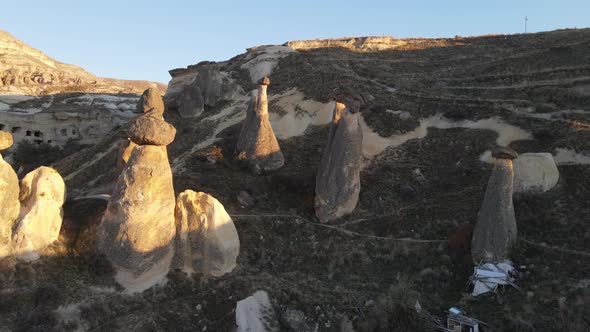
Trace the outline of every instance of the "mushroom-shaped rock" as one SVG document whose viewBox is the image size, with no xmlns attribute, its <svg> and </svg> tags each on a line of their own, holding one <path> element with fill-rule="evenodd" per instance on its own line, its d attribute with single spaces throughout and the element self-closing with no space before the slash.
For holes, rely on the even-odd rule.
<svg viewBox="0 0 590 332">
<path fill-rule="evenodd" d="M 139 145 L 148 145 L 165 146 L 171 144 L 175 137 L 176 129 L 171 124 L 167 123 L 164 119 L 157 117 L 152 113 L 149 113 L 145 115 L 138 117 L 133 123 L 130 128 L 129 133 L 131 141 Z"/>
<path fill-rule="evenodd" d="M 550 153 L 523 153 L 514 162 L 514 192 L 519 192 L 540 193 L 545 192 L 553 188 L 559 182 L 559 171 L 553 157 Z"/>
<path fill-rule="evenodd" d="M 493 154 L 495 158 L 495 164 L 485 192 L 484 199 L 478 215 L 477 222 L 474 229 L 471 248 L 472 257 L 475 262 L 500 262 L 508 259 L 509 249 L 516 240 L 517 234 L 517 227 L 512 197 L 514 172 L 512 159 L 517 153 L 504 147 L 504 152 Z"/>
<path fill-rule="evenodd" d="M 178 195 L 175 212 L 177 234 L 176 239 L 174 266 L 183 270 L 188 273 L 199 272 L 207 275 L 218 276 L 231 272 L 235 267 L 240 245 L 238 234 L 233 222 L 221 203 L 209 194 L 187 190 Z"/>
<path fill-rule="evenodd" d="M 17 176 L 11 165 L 4 161 L 0 154 L 0 259 L 10 254 L 12 229 L 19 214 L 20 207 L 19 198 L 19 185 Z"/>
<path fill-rule="evenodd" d="M 235 313 L 237 329 L 236 332 L 272 332 L 279 331 L 279 323 L 267 292 L 263 291 L 257 291 L 251 296 L 237 302 Z"/>
<path fill-rule="evenodd" d="M 316 179 L 315 198 L 315 207 L 316 215 L 321 222 L 326 222 L 348 214 L 354 210 L 357 204 L 360 190 L 360 172 L 362 165 L 362 131 L 360 125 L 358 112 L 360 104 L 357 100 L 346 97 L 337 97 L 335 105 L 328 140 L 323 152 Z"/>
<path fill-rule="evenodd" d="M 13 248 L 15 256 L 29 261 L 38 259 L 40 251 L 44 249 L 58 239 L 63 217 L 63 205 L 65 201 L 65 184 L 63 179 L 57 171 L 49 167 L 42 166 L 27 174 L 20 183 L 20 194 L 19 198 L 21 205 L 19 216 L 13 234 Z"/>
<path fill-rule="evenodd" d="M 131 155 L 117 181 L 112 195 L 97 231 L 97 246 L 108 258 L 118 270 L 116 280 L 131 292 L 142 291 L 162 281 L 169 270 L 173 255 L 173 245 L 175 233 L 174 211 L 175 196 L 171 171 L 166 146 L 138 145 L 133 148 Z"/>
<path fill-rule="evenodd" d="M 0 151 L 5 150 L 9 148 L 13 145 L 13 138 L 12 134 L 9 133 L 4 131 L 0 131 Z"/>
<path fill-rule="evenodd" d="M 152 110 L 156 113 L 160 115 L 164 113 L 165 109 L 164 103 L 160 91 L 156 88 L 151 87 L 145 90 L 140 98 L 137 105 L 137 113 L 146 113 Z"/>
<path fill-rule="evenodd" d="M 270 124 L 268 110 L 267 86 L 271 83 L 267 76 L 258 81 L 260 84 L 257 91 L 253 91 L 252 96 L 242 128 L 239 137 L 237 145 L 237 150 L 240 159 L 247 160 L 250 164 L 255 172 L 259 173 L 278 169 L 284 165 L 284 158 L 273 130 Z"/>
</svg>

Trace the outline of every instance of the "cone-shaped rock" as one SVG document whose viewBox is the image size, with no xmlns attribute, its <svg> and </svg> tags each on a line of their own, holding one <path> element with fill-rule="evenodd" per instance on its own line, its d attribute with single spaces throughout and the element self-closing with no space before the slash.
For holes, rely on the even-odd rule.
<svg viewBox="0 0 590 332">
<path fill-rule="evenodd" d="M 20 208 L 19 197 L 19 185 L 17 176 L 11 165 L 4 161 L 0 154 L 0 259 L 10 254 L 12 230 L 14 223 L 18 216 Z M 12 146 L 13 139 L 11 134 L 0 130 L 0 150 L 4 150 Z"/>
<path fill-rule="evenodd" d="M 152 117 L 148 114 L 141 117 L 151 117 L 151 119 L 138 120 L 131 126 L 130 135 L 135 146 L 116 183 L 115 188 L 98 229 L 98 247 L 119 270 L 116 280 L 130 291 L 141 291 L 152 286 L 163 279 L 169 269 L 173 254 L 173 242 L 175 234 L 174 212 L 175 200 L 171 170 L 165 145 L 174 139 L 175 129 L 158 117 Z M 145 143 L 155 143 L 164 145 L 145 145 Z"/>
<path fill-rule="evenodd" d="M 65 201 L 65 184 L 63 179 L 57 171 L 48 167 L 42 166 L 27 174 L 22 180 L 20 186 L 20 194 L 19 198 L 21 203 L 20 213 L 13 234 L 13 240 L 14 254 L 21 259 L 30 260 L 35 260 L 39 258 L 39 252 L 51 244 L 58 239 L 63 217 L 63 211 L 62 207 Z"/>
<path fill-rule="evenodd" d="M 164 114 L 165 108 L 163 100 L 159 90 L 155 88 L 147 88 L 143 93 L 137 105 L 137 113 L 145 113 L 152 110 L 159 114 Z"/>
<path fill-rule="evenodd" d="M 267 86 L 271 83 L 269 77 L 264 77 L 258 82 L 259 86 L 258 90 L 253 92 L 251 101 L 247 110 L 246 118 L 242 127 L 237 145 L 237 151 L 240 158 L 248 161 L 256 173 L 278 169 L 284 165 L 284 157 L 281 151 L 277 140 L 270 124 L 268 110 Z"/>
<path fill-rule="evenodd" d="M 221 203 L 209 194 L 187 190 L 178 195 L 175 212 L 177 236 L 176 241 L 175 266 L 189 273 L 194 272 L 199 272 L 207 275 L 218 276 L 231 272 L 235 267 L 240 245 L 238 234 L 233 222 Z"/>
<path fill-rule="evenodd" d="M 316 179 L 315 200 L 315 207 L 316 215 L 323 223 L 340 217 L 350 213 L 354 210 L 357 204 L 360 190 L 360 172 L 362 165 L 362 133 L 359 121 L 359 112 L 360 102 L 349 97 L 337 97 L 327 144 L 324 149 Z"/>
<path fill-rule="evenodd" d="M 500 262 L 507 259 L 511 245 L 515 242 L 517 234 L 517 227 L 512 198 L 513 192 L 513 181 L 514 175 L 512 159 L 517 157 L 516 152 L 506 148 L 497 148 L 491 153 L 495 160 L 495 165 L 488 183 L 483 201 L 474 230 L 471 249 L 472 257 L 475 262 Z"/>
</svg>

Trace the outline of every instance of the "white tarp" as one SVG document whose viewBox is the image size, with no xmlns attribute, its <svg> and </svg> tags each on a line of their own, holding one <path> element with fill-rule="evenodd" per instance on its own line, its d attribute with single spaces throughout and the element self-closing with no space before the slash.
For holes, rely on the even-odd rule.
<svg viewBox="0 0 590 332">
<path fill-rule="evenodd" d="M 475 296 L 491 291 L 493 292 L 497 289 L 498 285 L 514 285 L 514 277 L 512 276 L 515 271 L 511 261 L 507 261 L 499 263 L 489 263 L 481 264 L 474 268 L 474 273 L 470 280 L 474 286 L 472 295 Z"/>
</svg>

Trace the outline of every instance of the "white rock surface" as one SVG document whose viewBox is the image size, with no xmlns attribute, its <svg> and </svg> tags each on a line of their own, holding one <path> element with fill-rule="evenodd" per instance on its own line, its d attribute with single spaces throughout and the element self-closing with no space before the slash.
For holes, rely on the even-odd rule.
<svg viewBox="0 0 590 332">
<path fill-rule="evenodd" d="M 279 331 L 278 322 L 267 292 L 258 290 L 251 296 L 238 302 L 236 306 L 236 322 L 237 328 L 236 332 L 270 332 Z"/>
<path fill-rule="evenodd" d="M 553 188 L 558 183 L 559 177 L 559 171 L 553 157 L 550 153 L 524 153 L 514 160 L 514 192 L 537 192 L 535 193 L 545 192 Z"/>
<path fill-rule="evenodd" d="M 13 235 L 14 254 L 18 257 L 25 260 L 31 261 L 39 258 L 39 252 L 51 244 L 58 239 L 60 229 L 62 224 L 63 212 L 62 206 L 65 201 L 65 184 L 62 178 L 56 170 L 43 166 L 27 174 L 22 180 L 20 186 L 20 195 L 21 207 L 20 212 Z"/>
<path fill-rule="evenodd" d="M 11 165 L 4 161 L 0 154 L 0 259 L 9 255 L 11 250 L 11 241 L 13 225 L 19 214 L 20 207 L 19 196 L 19 184 L 17 176 Z"/>
<path fill-rule="evenodd" d="M 221 203 L 209 194 L 187 190 L 178 195 L 175 212 L 177 234 L 176 239 L 176 249 L 175 266 L 189 273 L 198 272 L 214 276 L 220 276 L 231 271 L 235 268 L 240 246 L 238 234 L 233 222 Z"/>
</svg>

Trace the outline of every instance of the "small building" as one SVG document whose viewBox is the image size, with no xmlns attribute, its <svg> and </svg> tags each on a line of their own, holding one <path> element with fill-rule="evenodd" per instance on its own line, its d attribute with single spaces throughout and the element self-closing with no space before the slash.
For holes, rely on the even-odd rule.
<svg viewBox="0 0 590 332">
<path fill-rule="evenodd" d="M 479 326 L 480 322 L 478 320 L 465 316 L 463 311 L 454 307 L 449 309 L 449 313 L 447 319 L 447 327 L 448 331 L 457 332 L 479 332 Z"/>
</svg>

